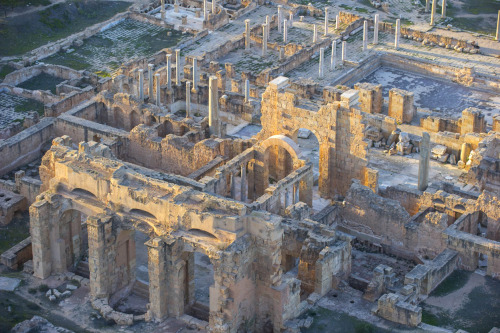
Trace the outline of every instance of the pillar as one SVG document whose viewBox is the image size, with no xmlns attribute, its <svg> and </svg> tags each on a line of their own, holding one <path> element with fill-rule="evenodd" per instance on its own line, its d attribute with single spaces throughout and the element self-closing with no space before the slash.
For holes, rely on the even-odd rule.
<svg viewBox="0 0 500 333">
<path fill-rule="evenodd" d="M 217 76 L 210 76 L 209 81 L 209 129 L 210 135 L 220 136 L 219 114 L 218 105 L 218 97 Z"/>
<path fill-rule="evenodd" d="M 180 49 L 176 49 L 175 51 L 176 61 L 176 85 L 178 85 L 179 86 L 181 82 L 180 81 L 180 73 L 182 66 L 181 68 L 180 61 Z"/>
<path fill-rule="evenodd" d="M 342 44 L 342 53 L 341 55 L 342 65 L 344 65 L 344 63 L 346 60 L 346 41 L 343 41 Z"/>
<path fill-rule="evenodd" d="M 89 265 L 90 294 L 92 299 L 108 297 L 110 292 L 109 287 L 111 284 L 109 280 L 109 274 L 108 269 L 114 265 L 108 262 L 109 253 L 107 253 L 107 248 L 108 238 L 107 232 L 111 232 L 112 228 L 112 218 L 109 216 L 98 217 L 90 216 L 87 219 L 88 241 L 89 255 L 88 259 Z"/>
<path fill-rule="evenodd" d="M 245 50 L 248 51 L 249 51 L 250 47 L 250 21 L 251 20 L 247 19 L 245 21 Z"/>
<path fill-rule="evenodd" d="M 325 7 L 325 13 L 324 30 L 324 35 L 327 36 L 328 34 L 328 9 L 329 8 Z"/>
<path fill-rule="evenodd" d="M 288 23 L 287 19 L 284 20 L 283 29 L 283 43 L 286 44 L 287 42 L 287 37 Z"/>
<path fill-rule="evenodd" d="M 332 41 L 332 46 L 331 59 L 330 70 L 333 71 L 335 69 L 336 65 L 336 41 Z"/>
<path fill-rule="evenodd" d="M 207 18 L 207 0 L 203 0 L 203 14 L 204 22 Z"/>
<path fill-rule="evenodd" d="M 215 16 L 216 12 L 216 0 L 212 0 L 212 14 L 214 14 Z"/>
<path fill-rule="evenodd" d="M 394 43 L 395 49 L 398 49 L 399 45 L 400 33 L 400 19 L 397 19 L 396 22 L 395 39 L 395 45 Z"/>
<path fill-rule="evenodd" d="M 337 29 L 338 31 L 339 27 L 339 15 L 336 15 L 336 18 L 335 29 Z"/>
<path fill-rule="evenodd" d="M 365 19 L 363 26 L 363 51 L 367 51 L 367 43 L 368 35 L 367 37 L 368 29 L 368 23 Z"/>
<path fill-rule="evenodd" d="M 425 12 L 429 12 L 429 1 L 431 0 L 426 0 L 425 11 Z"/>
<path fill-rule="evenodd" d="M 247 78 L 245 81 L 245 101 L 246 103 L 249 102 L 249 89 L 250 89 L 249 85 L 249 81 Z"/>
<path fill-rule="evenodd" d="M 495 40 L 500 41 L 500 9 L 498 12 L 497 24 L 496 35 Z"/>
<path fill-rule="evenodd" d="M 161 94 L 160 87 L 160 74 L 158 73 L 155 74 L 156 88 L 156 104 L 157 106 L 161 106 L 161 100 L 160 92 Z"/>
<path fill-rule="evenodd" d="M 432 26 L 436 23 L 434 23 L 436 8 L 436 4 L 437 0 L 431 0 L 433 1 L 432 3 L 431 20 L 430 25 Z"/>
<path fill-rule="evenodd" d="M 293 12 L 290 12 L 289 15 L 289 26 L 292 27 L 293 25 L 293 16 L 294 18 Z"/>
<path fill-rule="evenodd" d="M 167 54 L 166 57 L 166 62 L 167 80 L 167 86 L 168 90 L 171 90 L 171 54 Z"/>
<path fill-rule="evenodd" d="M 197 91 L 198 83 L 197 65 L 197 59 L 195 56 L 193 59 L 193 88 L 192 88 L 194 93 L 195 92 Z"/>
<path fill-rule="evenodd" d="M 161 0 L 161 6 L 160 10 L 161 16 L 161 20 L 164 21 L 165 19 L 165 1 L 163 0 Z"/>
<path fill-rule="evenodd" d="M 47 200 L 42 200 L 34 202 L 29 209 L 30 217 L 30 228 L 33 258 L 33 262 L 34 276 L 40 279 L 46 279 L 51 275 L 52 271 L 51 239 L 50 235 L 51 233 L 50 222 L 49 224 L 52 206 Z"/>
<path fill-rule="evenodd" d="M 295 204 L 299 201 L 298 194 L 299 194 L 298 191 L 298 184 L 296 183 L 294 183 L 293 188 L 293 204 Z"/>
<path fill-rule="evenodd" d="M 179 5 L 177 0 L 175 0 L 174 5 L 174 12 L 177 13 L 179 12 Z"/>
<path fill-rule="evenodd" d="M 374 34 L 373 43 L 374 45 L 378 44 L 378 32 L 379 18 L 379 14 L 375 14 L 374 21 Z"/>
<path fill-rule="evenodd" d="M 152 64 L 148 64 L 148 88 L 149 102 L 151 103 L 153 100 L 153 88 L 154 84 L 153 79 L 153 69 L 154 65 Z"/>
<path fill-rule="evenodd" d="M 264 57 L 266 55 L 267 51 L 267 47 L 266 30 L 266 24 L 262 24 L 262 56 Z"/>
<path fill-rule="evenodd" d="M 319 65 L 318 77 L 321 78 L 323 78 L 323 71 L 324 53 L 324 48 L 320 48 Z"/>
<path fill-rule="evenodd" d="M 278 10 L 278 31 L 281 32 L 282 30 L 282 5 L 279 5 L 277 6 Z"/>
<path fill-rule="evenodd" d="M 442 18 L 445 18 L 446 16 L 446 0 L 442 0 Z"/>
<path fill-rule="evenodd" d="M 138 70 L 139 74 L 139 99 L 142 103 L 144 100 L 144 95 L 143 86 L 144 82 L 143 73 L 143 69 L 140 69 Z"/>
<path fill-rule="evenodd" d="M 247 198 L 247 192 L 246 167 L 246 163 L 245 163 L 241 165 L 241 175 L 240 194 L 240 198 L 242 202 L 246 202 Z"/>
<path fill-rule="evenodd" d="M 233 172 L 232 171 L 230 174 L 230 197 L 235 200 L 236 192 L 235 176 Z"/>
<path fill-rule="evenodd" d="M 471 147 L 470 143 L 463 143 L 461 147 L 460 159 L 464 164 L 465 165 L 469 156 L 471 151 Z"/>
<path fill-rule="evenodd" d="M 420 146 L 420 157 L 418 175 L 418 190 L 425 191 L 428 185 L 429 166 L 430 152 L 430 136 L 427 132 L 423 132 L 422 139 Z"/>
<path fill-rule="evenodd" d="M 285 195 L 284 205 L 284 209 L 285 209 L 290 205 L 289 196 L 289 191 L 288 186 L 286 189 L 285 187 L 284 197 Z"/>
<path fill-rule="evenodd" d="M 317 26 L 315 23 L 313 26 L 313 43 L 316 43 L 317 41 Z"/>
<path fill-rule="evenodd" d="M 148 249 L 148 264 L 149 286 L 149 314 L 154 319 L 160 321 L 168 315 L 168 303 L 167 301 L 168 297 L 167 266 L 165 248 L 165 242 L 160 238 L 153 238 L 145 243 Z"/>
<path fill-rule="evenodd" d="M 189 118 L 190 116 L 190 112 L 191 94 L 191 82 L 187 81 L 189 82 L 186 82 L 186 118 Z"/>
</svg>

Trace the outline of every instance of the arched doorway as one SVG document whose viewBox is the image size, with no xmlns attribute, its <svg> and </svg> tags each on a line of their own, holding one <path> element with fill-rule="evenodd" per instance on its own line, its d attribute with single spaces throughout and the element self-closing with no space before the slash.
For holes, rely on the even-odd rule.
<svg viewBox="0 0 500 333">
<path fill-rule="evenodd" d="M 121 129 L 125 129 L 124 119 L 125 115 L 123 111 L 120 107 L 114 107 L 113 110 L 114 124 L 112 124 L 113 127 Z"/>
<path fill-rule="evenodd" d="M 140 116 L 138 112 L 134 110 L 134 111 L 131 112 L 130 117 L 130 130 L 139 125 L 140 123 L 141 125 L 141 120 Z"/>
<path fill-rule="evenodd" d="M 83 213 L 74 209 L 64 211 L 60 218 L 59 231 L 60 237 L 58 241 L 62 246 L 54 248 L 54 258 L 58 258 L 62 269 L 72 271 L 79 275 L 89 278 L 88 261 L 88 234 L 86 224 L 87 216 Z"/>
</svg>

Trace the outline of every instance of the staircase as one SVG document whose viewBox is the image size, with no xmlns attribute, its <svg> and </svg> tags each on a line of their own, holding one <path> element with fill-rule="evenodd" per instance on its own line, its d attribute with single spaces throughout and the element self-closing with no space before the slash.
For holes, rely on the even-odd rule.
<svg viewBox="0 0 500 333">
<path fill-rule="evenodd" d="M 195 302 L 192 306 L 188 314 L 198 319 L 209 322 L 209 306 L 198 302 Z"/>
<path fill-rule="evenodd" d="M 90 275 L 89 266 L 88 261 L 85 261 L 81 260 L 78 264 L 78 265 L 75 271 L 75 274 L 88 279 Z"/>
<path fill-rule="evenodd" d="M 132 291 L 131 293 L 136 295 L 147 300 L 149 300 L 149 286 L 146 284 L 136 280 L 133 286 Z"/>
</svg>

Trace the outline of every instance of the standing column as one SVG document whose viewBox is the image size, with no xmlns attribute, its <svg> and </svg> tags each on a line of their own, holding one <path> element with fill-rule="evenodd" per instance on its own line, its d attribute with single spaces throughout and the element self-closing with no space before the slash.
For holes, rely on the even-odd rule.
<svg viewBox="0 0 500 333">
<path fill-rule="evenodd" d="M 246 202 L 247 198 L 247 194 L 246 167 L 246 163 L 245 163 L 241 165 L 241 174 L 240 193 L 240 199 L 242 202 Z"/>
<path fill-rule="evenodd" d="M 318 76 L 319 78 L 323 78 L 323 71 L 324 53 L 324 48 L 320 48 L 319 66 Z"/>
<path fill-rule="evenodd" d="M 287 37 L 288 23 L 287 19 L 284 20 L 283 29 L 283 43 L 286 44 L 287 42 Z"/>
<path fill-rule="evenodd" d="M 289 26 L 292 27 L 293 25 L 293 19 L 294 17 L 293 12 L 290 12 L 289 15 Z"/>
<path fill-rule="evenodd" d="M 266 30 L 266 24 L 262 24 L 262 56 L 264 57 L 266 55 L 267 51 L 267 47 Z"/>
<path fill-rule="evenodd" d="M 161 20 L 164 21 L 165 19 L 165 1 L 163 0 L 161 0 L 161 6 L 160 10 L 161 16 Z"/>
<path fill-rule="evenodd" d="M 375 14 L 374 21 L 374 33 L 373 44 L 378 44 L 378 30 L 379 18 L 379 14 Z"/>
<path fill-rule="evenodd" d="M 278 30 L 281 34 L 282 28 L 282 5 L 279 5 L 277 6 L 278 10 Z"/>
<path fill-rule="evenodd" d="M 143 86 L 144 82 L 143 73 L 143 69 L 140 69 L 138 70 L 139 74 L 139 99 L 142 103 L 144 100 L 144 95 Z"/>
<path fill-rule="evenodd" d="M 159 106 L 161 105 L 160 98 L 160 92 L 161 94 L 160 87 L 160 74 L 158 73 L 155 74 L 156 88 L 156 105 Z"/>
<path fill-rule="evenodd" d="M 249 100 L 249 89 L 250 89 L 249 85 L 249 81 L 247 78 L 245 81 L 245 102 L 246 104 Z"/>
<path fill-rule="evenodd" d="M 336 15 L 336 18 L 335 29 L 337 29 L 338 31 L 339 27 L 339 15 Z"/>
<path fill-rule="evenodd" d="M 426 0 L 425 12 L 429 12 L 429 1 L 431 0 Z"/>
<path fill-rule="evenodd" d="M 313 43 L 316 43 L 317 41 L 317 27 L 315 23 L 313 26 Z"/>
<path fill-rule="evenodd" d="M 422 138 L 420 146 L 420 156 L 418 176 L 418 190 L 425 191 L 428 185 L 429 166 L 430 152 L 430 136 L 427 132 L 423 132 Z"/>
<path fill-rule="evenodd" d="M 191 98 L 191 82 L 187 81 L 186 84 L 186 118 L 189 118 L 190 116 Z"/>
<path fill-rule="evenodd" d="M 446 16 L 446 0 L 442 0 L 442 18 L 445 18 Z"/>
<path fill-rule="evenodd" d="M 168 90 L 171 90 L 171 54 L 167 54 L 166 56 L 166 60 L 167 82 L 167 86 Z"/>
<path fill-rule="evenodd" d="M 332 46 L 331 59 L 330 70 L 333 71 L 335 69 L 336 65 L 336 41 L 332 41 Z"/>
<path fill-rule="evenodd" d="M 149 294 L 150 306 L 149 310 L 151 315 L 154 319 L 161 320 L 168 315 L 168 302 L 165 302 L 169 295 L 167 261 L 166 258 L 166 249 L 165 242 L 160 238 L 155 238 L 148 240 L 145 244 L 148 249 L 148 261 L 152 265 L 148 265 L 149 285 Z"/>
<path fill-rule="evenodd" d="M 212 14 L 215 15 L 216 13 L 216 0 L 212 0 Z"/>
<path fill-rule="evenodd" d="M 231 172 L 230 175 L 230 197 L 233 199 L 235 199 L 236 194 L 235 190 L 236 192 L 235 180 L 235 176 L 233 172 Z"/>
<path fill-rule="evenodd" d="M 432 26 L 436 23 L 434 23 L 434 18 L 436 10 L 436 4 L 437 0 L 433 0 L 432 4 L 431 19 L 430 25 Z"/>
<path fill-rule="evenodd" d="M 328 9 L 329 8 L 325 7 L 325 14 L 324 31 L 324 35 L 327 36 L 328 34 Z"/>
<path fill-rule="evenodd" d="M 196 92 L 197 90 L 198 75 L 197 72 L 197 59 L 195 56 L 193 59 L 193 92 Z"/>
<path fill-rule="evenodd" d="M 464 167 L 466 165 L 468 157 L 469 157 L 471 151 L 471 147 L 470 143 L 463 143 L 461 147 L 460 158 L 460 160 L 464 163 Z"/>
<path fill-rule="evenodd" d="M 342 44 L 342 53 L 341 55 L 342 65 L 344 65 L 344 63 L 346 60 L 346 41 L 343 41 Z"/>
<path fill-rule="evenodd" d="M 218 95 L 217 76 L 210 76 L 209 81 L 209 131 L 211 135 L 220 136 L 219 116 L 218 103 Z"/>
<path fill-rule="evenodd" d="M 203 0 L 203 15 L 205 21 L 207 18 L 207 0 Z"/>
<path fill-rule="evenodd" d="M 395 40 L 395 45 L 394 43 L 395 49 L 398 49 L 399 45 L 400 33 L 400 19 L 397 19 L 396 22 Z"/>
<path fill-rule="evenodd" d="M 495 40 L 500 41 L 500 11 L 499 9 L 498 14 L 497 23 L 496 36 Z"/>
<path fill-rule="evenodd" d="M 250 21 L 251 20 L 247 19 L 245 21 L 245 50 L 248 51 L 249 51 L 250 47 Z"/>
<path fill-rule="evenodd" d="M 368 35 L 367 37 L 368 29 L 368 23 L 365 19 L 363 26 L 363 51 L 367 51 L 367 43 Z"/>
<path fill-rule="evenodd" d="M 154 65 L 152 64 L 148 64 L 148 92 L 150 104 L 153 100 L 153 88 L 154 84 L 153 79 L 153 69 Z"/>
<path fill-rule="evenodd" d="M 290 205 L 289 198 L 289 191 L 288 187 L 284 189 L 286 190 L 285 191 L 284 196 L 285 196 L 284 201 L 284 209 L 285 209 Z"/>
<path fill-rule="evenodd" d="M 292 203 L 295 204 L 298 202 L 297 199 L 297 185 L 295 182 L 293 185 L 293 194 Z"/>
<path fill-rule="evenodd" d="M 176 85 L 180 86 L 179 85 L 181 84 L 180 79 L 180 73 L 181 69 L 180 60 L 180 49 L 176 49 L 175 51 L 176 59 Z"/>
</svg>

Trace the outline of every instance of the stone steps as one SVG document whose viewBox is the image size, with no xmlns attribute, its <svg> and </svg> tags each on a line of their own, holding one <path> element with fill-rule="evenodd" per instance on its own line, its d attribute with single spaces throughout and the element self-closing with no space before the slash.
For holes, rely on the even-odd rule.
<svg viewBox="0 0 500 333">
<path fill-rule="evenodd" d="M 195 302 L 192 306 L 188 314 L 198 319 L 209 322 L 209 308 L 207 305 L 197 302 Z"/>
<path fill-rule="evenodd" d="M 87 261 L 83 261 L 83 260 L 79 262 L 75 272 L 75 274 L 83 277 L 88 279 L 90 276 L 89 265 Z"/>
<path fill-rule="evenodd" d="M 142 298 L 149 299 L 149 285 L 146 284 L 139 281 L 136 281 L 132 289 L 132 293 Z"/>
</svg>

